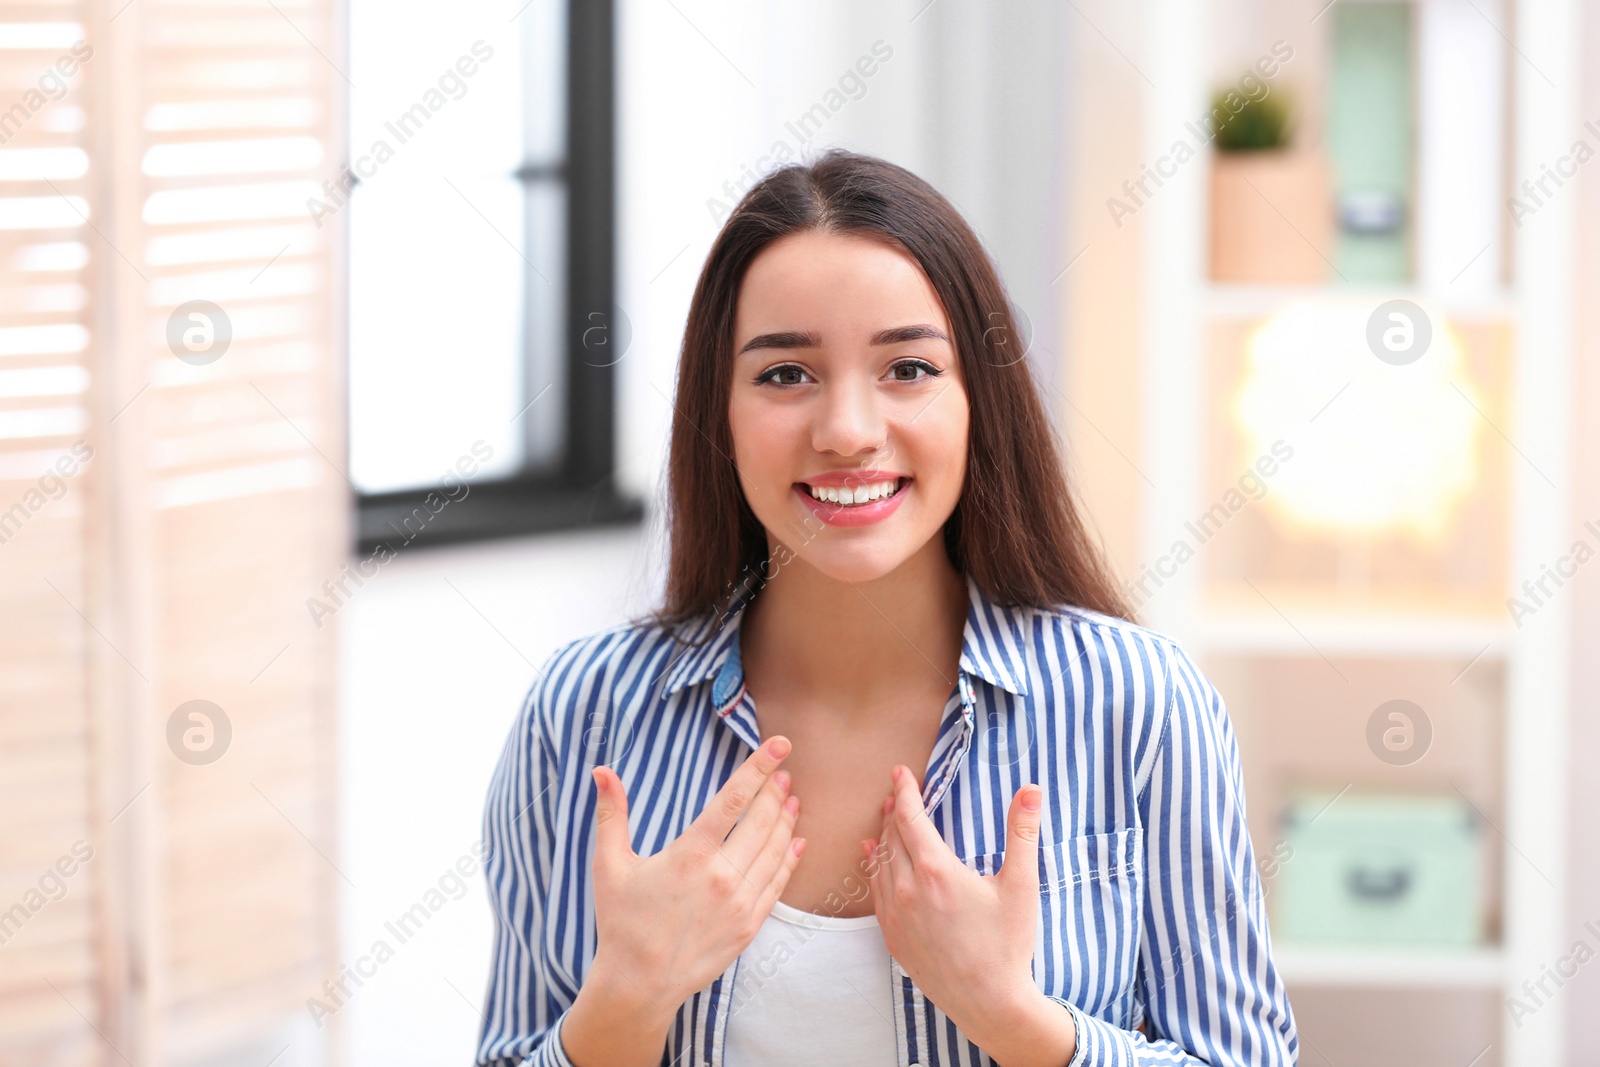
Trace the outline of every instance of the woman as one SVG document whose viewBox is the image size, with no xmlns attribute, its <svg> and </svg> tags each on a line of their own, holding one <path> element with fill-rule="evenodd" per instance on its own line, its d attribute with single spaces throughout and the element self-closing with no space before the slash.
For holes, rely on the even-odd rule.
<svg viewBox="0 0 1600 1067">
<path fill-rule="evenodd" d="M 813 165 L 784 167 L 750 190 L 716 239 L 694 294 L 681 355 L 669 470 L 671 550 L 664 606 L 653 617 L 569 643 L 548 659 L 517 720 L 490 789 L 485 828 L 497 933 L 479 1064 L 908 1065 L 1293 1064 L 1298 1042 L 1288 998 L 1274 965 L 1250 841 L 1236 743 L 1220 696 L 1173 640 L 1135 625 L 1077 512 L 998 277 L 975 235 L 944 198 L 908 171 L 877 159 L 835 150 Z"/>
</svg>

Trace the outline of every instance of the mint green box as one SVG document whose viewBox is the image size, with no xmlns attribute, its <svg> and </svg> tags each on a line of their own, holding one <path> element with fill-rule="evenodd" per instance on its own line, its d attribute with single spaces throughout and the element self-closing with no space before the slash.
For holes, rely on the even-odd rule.
<svg viewBox="0 0 1600 1067">
<path fill-rule="evenodd" d="M 1301 794 L 1289 804 L 1285 820 L 1285 839 L 1290 851 L 1268 896 L 1274 899 L 1275 935 L 1283 944 L 1380 948 L 1477 946 L 1484 937 L 1482 839 L 1476 812 L 1459 797 L 1346 794 Z"/>
</svg>

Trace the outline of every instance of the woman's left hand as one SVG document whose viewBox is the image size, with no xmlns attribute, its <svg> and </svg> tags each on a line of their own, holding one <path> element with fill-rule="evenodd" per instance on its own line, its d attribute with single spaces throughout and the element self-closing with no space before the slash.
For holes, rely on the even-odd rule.
<svg viewBox="0 0 1600 1067">
<path fill-rule="evenodd" d="M 928 819 L 915 775 L 902 764 L 892 769 L 892 793 L 884 802 L 883 851 L 872 875 L 875 912 L 889 951 L 920 989 L 968 1036 L 1002 1032 L 1021 1006 L 1042 996 L 1032 977 L 1032 961 L 1040 909 L 1039 892 L 1040 787 L 1025 784 L 1012 798 L 1007 819 L 1005 861 L 995 875 L 980 875 L 958 859 Z M 880 841 L 861 842 L 870 860 Z"/>
</svg>

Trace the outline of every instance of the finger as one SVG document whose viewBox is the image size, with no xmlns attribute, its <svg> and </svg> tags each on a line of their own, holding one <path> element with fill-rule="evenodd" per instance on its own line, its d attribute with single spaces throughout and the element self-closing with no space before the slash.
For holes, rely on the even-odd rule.
<svg viewBox="0 0 1600 1067">
<path fill-rule="evenodd" d="M 885 915 L 885 895 L 889 890 L 887 876 L 883 874 L 882 847 L 877 838 L 864 839 L 861 843 L 867 862 L 866 871 L 871 889 L 874 913 L 878 916 L 881 928 Z"/>
<path fill-rule="evenodd" d="M 784 804 L 788 796 L 789 778 L 786 772 L 778 770 L 765 782 L 743 818 L 738 821 L 721 847 L 723 853 L 739 872 L 747 874 L 752 864 L 770 837 L 782 814 Z M 758 885 L 764 884 L 751 877 L 751 881 Z"/>
<path fill-rule="evenodd" d="M 892 796 L 888 799 L 885 817 L 883 864 L 888 874 L 888 884 L 891 888 L 902 881 L 909 883 L 915 876 L 914 866 L 909 856 L 897 811 L 899 805 L 896 798 Z"/>
<path fill-rule="evenodd" d="M 806 845 L 805 838 L 795 836 L 782 851 L 782 863 L 760 898 L 763 916 L 771 912 L 774 902 L 780 898 L 795 868 L 800 860 Z"/>
<path fill-rule="evenodd" d="M 937 863 L 950 850 L 927 816 L 916 777 L 905 765 L 898 765 L 892 770 L 894 805 L 892 816 L 910 866 L 914 868 L 920 863 Z"/>
<path fill-rule="evenodd" d="M 781 735 L 770 738 L 754 751 L 723 785 L 692 824 L 716 847 L 725 841 L 740 816 L 791 749 L 789 740 Z"/>
<path fill-rule="evenodd" d="M 600 766 L 593 769 L 592 774 L 597 789 L 596 814 L 596 843 L 595 862 L 597 867 L 613 863 L 625 857 L 634 855 L 628 825 L 628 804 L 625 788 L 620 778 L 608 767 Z"/>
<path fill-rule="evenodd" d="M 884 843 L 884 836 L 888 827 L 887 814 L 890 808 L 892 797 L 886 796 L 880 802 L 880 824 L 877 836 L 861 840 L 860 844 L 864 859 L 864 869 L 870 881 L 876 878 L 884 864 L 887 857 L 887 849 Z"/>
<path fill-rule="evenodd" d="M 1009 892 L 1036 894 L 1040 889 L 1039 856 L 1042 790 L 1037 784 L 1026 784 L 1014 796 L 1008 812 L 1005 858 L 997 875 Z"/>
<path fill-rule="evenodd" d="M 876 867 L 874 892 L 886 901 L 891 900 L 898 879 L 910 877 L 912 872 L 904 859 L 904 847 L 899 841 L 892 817 L 894 799 L 892 795 L 882 801 L 882 823 L 879 836 L 873 843 L 875 851 L 873 857 Z"/>
<path fill-rule="evenodd" d="M 798 818 L 799 798 L 791 795 L 782 800 L 778 817 L 767 838 L 746 871 L 746 880 L 758 887 L 765 887 L 776 874 L 783 861 L 785 852 L 794 840 L 793 832 Z"/>
<path fill-rule="evenodd" d="M 890 852 L 886 837 L 889 827 L 888 815 L 893 797 L 884 797 L 880 807 L 880 826 L 878 836 L 863 840 L 862 845 L 867 865 L 866 870 L 876 898 L 892 890 L 891 876 L 887 870 Z"/>
</svg>

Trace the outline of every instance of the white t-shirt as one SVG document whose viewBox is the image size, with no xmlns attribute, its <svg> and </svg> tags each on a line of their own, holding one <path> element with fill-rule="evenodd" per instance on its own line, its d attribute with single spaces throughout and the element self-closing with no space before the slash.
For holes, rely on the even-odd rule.
<svg viewBox="0 0 1600 1067">
<path fill-rule="evenodd" d="M 898 1058 L 889 955 L 875 915 L 842 917 L 812 914 L 777 901 L 755 938 L 740 957 L 725 1038 L 725 1067 L 811 1067 L 822 1062 L 832 1067 L 894 1067 Z"/>
</svg>

